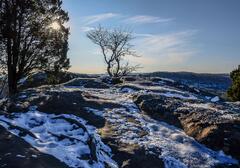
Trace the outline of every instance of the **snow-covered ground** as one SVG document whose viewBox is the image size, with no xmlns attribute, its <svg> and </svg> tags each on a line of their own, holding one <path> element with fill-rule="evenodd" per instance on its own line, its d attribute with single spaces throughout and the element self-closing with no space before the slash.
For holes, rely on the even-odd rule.
<svg viewBox="0 0 240 168">
<path fill-rule="evenodd" d="M 121 91 L 117 89 L 109 90 L 95 90 L 87 89 L 91 94 L 107 99 L 110 101 L 123 105 L 125 108 L 106 109 L 103 111 L 99 111 L 98 114 L 102 114 L 108 122 L 117 128 L 116 130 L 118 133 L 120 141 L 130 144 L 137 144 L 141 146 L 145 146 L 147 149 L 156 148 L 162 149 L 162 153 L 158 157 L 163 158 L 166 168 L 184 168 L 188 167 L 195 168 L 208 168 L 213 166 L 219 163 L 237 163 L 237 161 L 233 159 L 229 156 L 226 156 L 222 151 L 216 152 L 209 149 L 195 141 L 194 139 L 188 136 L 181 130 L 164 122 L 160 122 L 153 119 L 147 116 L 142 114 L 130 98 L 132 93 L 121 93 Z M 139 133 L 143 131 L 147 132 L 145 136 L 143 136 Z M 97 109 L 89 109 L 89 111 L 96 113 Z M 129 122 L 129 118 L 130 118 L 136 122 Z"/>
<path fill-rule="evenodd" d="M 190 93 L 186 91 L 182 91 L 178 89 L 174 89 L 170 87 L 166 86 L 166 84 L 162 81 L 160 82 L 156 82 L 158 83 L 152 82 L 153 86 L 143 86 L 137 83 L 126 83 L 125 85 L 131 87 L 124 87 L 122 90 L 122 92 L 131 93 L 131 92 L 135 92 L 137 90 L 132 89 L 131 86 L 136 87 L 142 90 L 141 91 L 141 92 L 156 93 L 157 93 L 166 97 L 171 97 L 190 100 L 195 100 L 197 99 L 196 95 Z M 220 101 L 215 98 L 214 97 L 215 102 Z"/>
<path fill-rule="evenodd" d="M 0 124 L 10 131 L 12 133 L 22 138 L 30 144 L 41 152 L 52 155 L 63 162 L 65 162 L 68 166 L 77 168 L 81 167 L 88 168 L 104 168 L 107 164 L 112 167 L 117 167 L 117 165 L 111 158 L 111 150 L 108 146 L 104 145 L 99 136 L 96 132 L 95 128 L 86 124 L 86 121 L 80 118 L 73 115 L 69 115 L 65 114 L 61 115 L 48 114 L 40 112 L 32 108 L 26 113 L 17 113 L 10 115 L 12 117 L 0 116 Z M 29 131 L 25 135 L 22 131 L 22 129 Z M 91 147 L 96 144 L 96 149 L 91 149 Z M 95 143 L 92 146 L 91 143 Z M 23 156 L 17 156 L 20 157 L 25 157 Z M 96 153 L 92 153 L 96 151 Z"/>
<path fill-rule="evenodd" d="M 133 85 L 143 90 L 138 91 L 127 87 L 122 89 L 114 87 L 107 89 L 93 89 L 81 87 L 66 87 L 75 90 L 79 90 L 107 101 L 122 105 L 122 108 L 107 108 L 101 111 L 97 109 L 86 107 L 87 111 L 96 115 L 103 116 L 106 120 L 116 131 L 119 141 L 130 144 L 136 144 L 147 149 L 159 149 L 159 153 L 155 152 L 163 159 L 166 168 L 209 168 L 219 164 L 234 164 L 238 162 L 221 151 L 216 152 L 200 144 L 195 140 L 187 135 L 180 129 L 166 123 L 157 121 L 142 113 L 135 104 L 132 99 L 133 94 L 140 93 L 159 94 L 166 97 L 172 97 L 187 100 L 198 100 L 198 96 L 193 94 L 168 87 L 160 86 L 143 86 L 135 84 Z M 97 133 L 96 128 L 87 124 L 86 121 L 73 115 L 64 114 L 60 115 L 48 114 L 37 111 L 36 108 L 32 108 L 26 113 L 15 113 L 8 117 L 4 115 L 0 116 L 0 124 L 14 134 L 20 136 L 34 147 L 40 151 L 54 156 L 71 167 L 93 167 L 100 168 L 105 167 L 105 163 L 112 167 L 118 167 L 115 161 L 111 160 L 111 149 L 102 142 L 100 137 Z M 83 159 L 87 157 L 93 158 L 89 144 L 89 140 L 94 141 L 96 145 L 96 155 L 97 159 L 91 164 L 88 159 Z M 186 106 L 206 108 L 214 110 L 216 109 L 207 103 L 198 104 L 185 103 Z M 29 133 L 23 136 L 20 129 L 16 128 L 28 129 Z M 209 100 L 215 102 L 219 101 L 218 97 L 214 97 Z M 59 92 L 63 89 L 59 87 Z M 158 92 L 153 92 L 161 90 Z"/>
</svg>

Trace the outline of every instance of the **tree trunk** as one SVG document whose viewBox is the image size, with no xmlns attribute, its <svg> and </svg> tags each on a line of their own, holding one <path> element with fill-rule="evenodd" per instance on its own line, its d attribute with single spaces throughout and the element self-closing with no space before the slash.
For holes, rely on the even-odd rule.
<svg viewBox="0 0 240 168">
<path fill-rule="evenodd" d="M 111 67 L 108 63 L 107 70 L 107 71 L 110 77 L 114 76 L 113 75 L 111 72 Z"/>
<path fill-rule="evenodd" d="M 8 81 L 9 95 L 14 95 L 17 91 L 17 81 L 16 66 L 15 68 L 12 62 L 14 61 L 12 61 L 13 59 L 11 47 L 11 41 L 12 40 L 8 39 L 7 48 L 8 60 L 7 60 L 8 76 Z"/>
<path fill-rule="evenodd" d="M 118 59 L 116 59 L 117 64 L 116 71 L 115 75 L 113 76 L 118 77 L 119 77 L 120 64 L 120 60 Z"/>
<path fill-rule="evenodd" d="M 17 93 L 17 80 L 18 82 L 17 73 L 17 66 L 19 50 L 20 42 L 20 29 L 18 32 L 17 27 L 17 9 L 18 1 L 15 2 L 17 3 L 13 3 L 13 6 L 11 10 L 7 4 L 6 8 L 8 9 L 8 14 L 9 16 L 7 25 L 8 29 L 7 50 L 7 56 L 8 78 L 9 96 L 13 95 Z"/>
<path fill-rule="evenodd" d="M 8 68 L 8 80 L 9 94 L 10 96 L 16 94 L 17 92 L 17 81 L 16 70 L 13 70 L 16 68 L 14 68 L 10 65 Z"/>
</svg>

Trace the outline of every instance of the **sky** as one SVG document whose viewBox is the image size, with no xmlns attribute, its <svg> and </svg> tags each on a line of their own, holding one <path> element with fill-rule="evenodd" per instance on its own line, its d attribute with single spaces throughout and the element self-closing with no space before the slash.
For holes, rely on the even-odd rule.
<svg viewBox="0 0 240 168">
<path fill-rule="evenodd" d="M 134 46 L 134 48 L 141 57 L 129 57 L 130 64 L 141 64 L 140 72 L 167 71 L 187 71 L 205 73 L 228 73 L 240 64 L 240 0 L 63 0 L 63 7 L 69 14 L 70 19 L 67 25 L 70 27 L 69 48 L 68 54 L 72 66 L 69 71 L 83 73 L 104 73 L 106 68 L 99 48 L 86 37 L 86 33 L 96 27 L 100 24 L 108 29 L 119 28 L 131 30 L 136 38 L 131 42 Z"/>
</svg>

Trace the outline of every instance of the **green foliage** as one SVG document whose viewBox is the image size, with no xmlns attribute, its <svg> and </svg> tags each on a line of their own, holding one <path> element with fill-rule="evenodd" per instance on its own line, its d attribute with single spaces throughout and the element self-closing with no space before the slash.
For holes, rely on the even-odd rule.
<svg viewBox="0 0 240 168">
<path fill-rule="evenodd" d="M 49 74 L 47 79 L 47 83 L 51 85 L 55 85 L 59 83 L 59 79 L 58 76 L 53 75 L 55 74 Z"/>
<path fill-rule="evenodd" d="M 233 70 L 230 74 L 230 76 L 232 80 L 232 85 L 229 89 L 227 93 L 228 93 L 228 96 L 231 100 L 236 101 L 240 101 L 240 65 L 239 68 L 235 70 Z"/>
<path fill-rule="evenodd" d="M 62 83 L 64 83 L 72 79 L 73 78 L 71 74 L 72 73 L 69 73 L 65 71 L 46 71 L 47 77 L 47 81 L 45 82 L 49 85 L 56 85 Z"/>
</svg>

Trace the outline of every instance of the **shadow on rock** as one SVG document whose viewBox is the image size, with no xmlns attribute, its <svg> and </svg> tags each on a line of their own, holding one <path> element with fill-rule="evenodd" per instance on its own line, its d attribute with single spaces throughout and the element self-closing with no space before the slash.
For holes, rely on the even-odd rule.
<svg viewBox="0 0 240 168">
<path fill-rule="evenodd" d="M 227 109 L 222 110 L 220 105 L 215 105 L 211 110 L 211 107 L 205 108 L 201 107 L 202 103 L 198 106 L 198 102 L 194 102 L 186 101 L 190 106 L 185 105 L 183 100 L 179 100 L 172 98 L 168 98 L 158 95 L 145 94 L 141 95 L 134 96 L 134 101 L 141 110 L 151 117 L 158 120 L 163 121 L 167 123 L 175 126 L 184 130 L 187 135 L 191 136 L 201 143 L 216 151 L 221 150 L 230 155 L 240 160 L 240 114 Z M 191 108 L 191 102 L 194 105 Z"/>
<path fill-rule="evenodd" d="M 12 134 L 7 131 L 1 125 L 0 128 L 0 154 L 1 158 L 0 167 L 19 168 L 51 168 L 55 167 L 60 168 L 67 168 L 69 167 L 62 162 L 58 160 L 54 157 L 50 155 L 44 154 L 35 149 L 31 147 L 31 145 L 26 142 L 22 139 Z"/>
<path fill-rule="evenodd" d="M 131 144 L 120 142 L 119 138 L 117 137 L 117 133 L 113 131 L 110 124 L 106 124 L 104 128 L 102 128 L 100 132 L 103 142 L 109 146 L 112 150 L 113 156 L 112 158 L 118 163 L 119 167 L 124 168 L 164 168 L 164 163 L 162 159 L 158 157 L 161 153 L 160 149 L 146 149 L 136 144 Z"/>
<path fill-rule="evenodd" d="M 47 113 L 62 114 L 73 114 L 82 118 L 86 120 L 89 124 L 93 125 L 98 128 L 104 127 L 105 123 L 105 119 L 101 115 L 97 115 L 92 112 L 90 112 L 85 108 L 91 108 L 99 110 L 103 110 L 107 108 L 121 107 L 121 105 L 98 99 L 95 96 L 95 99 L 89 99 L 90 95 L 79 90 L 74 90 L 68 89 L 61 87 L 57 87 L 54 89 L 50 89 L 50 87 L 41 87 L 43 88 L 25 90 L 24 94 L 20 93 L 7 102 L 2 102 L 0 106 L 2 110 L 10 112 L 24 112 L 28 111 L 30 106 L 36 106 L 38 111 Z"/>
</svg>

